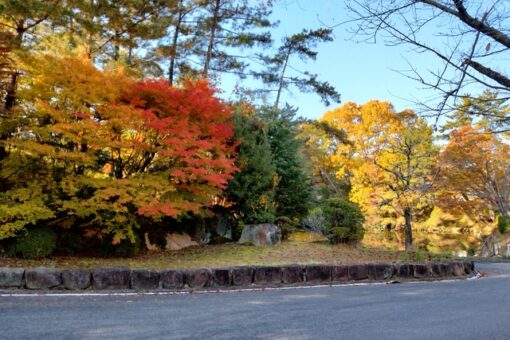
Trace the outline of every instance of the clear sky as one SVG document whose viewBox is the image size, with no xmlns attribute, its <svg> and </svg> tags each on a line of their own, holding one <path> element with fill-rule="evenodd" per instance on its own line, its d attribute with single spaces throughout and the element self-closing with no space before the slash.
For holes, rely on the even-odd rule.
<svg viewBox="0 0 510 340">
<path fill-rule="evenodd" d="M 335 41 L 321 44 L 317 48 L 319 53 L 316 61 L 310 61 L 304 64 L 298 59 L 292 60 L 292 65 L 296 68 L 318 74 L 321 81 L 329 81 L 341 94 L 342 104 L 351 101 L 362 103 L 372 99 L 388 100 L 392 102 L 398 111 L 408 107 L 413 108 L 413 101 L 417 98 L 423 99 L 426 94 L 420 88 L 420 84 L 395 71 L 408 69 L 406 58 L 412 60 L 414 64 L 424 68 L 435 68 L 433 64 L 436 60 L 427 55 L 420 55 L 409 52 L 405 46 L 386 46 L 383 41 L 373 44 L 363 42 L 357 43 L 351 39 L 351 35 L 347 30 L 352 24 L 337 25 L 350 19 L 343 0 L 280 0 L 276 4 L 273 11 L 273 19 L 281 21 L 279 27 L 274 30 L 273 35 L 276 46 L 283 36 L 300 32 L 304 28 L 313 29 L 325 26 L 336 26 L 334 29 Z M 300 115 L 310 118 L 318 118 L 328 109 L 321 102 L 319 97 L 314 94 L 302 94 L 295 88 L 292 93 L 284 96 L 282 102 L 286 102 L 298 108 Z M 328 108 L 334 108 L 337 104 L 333 104 Z"/>
</svg>

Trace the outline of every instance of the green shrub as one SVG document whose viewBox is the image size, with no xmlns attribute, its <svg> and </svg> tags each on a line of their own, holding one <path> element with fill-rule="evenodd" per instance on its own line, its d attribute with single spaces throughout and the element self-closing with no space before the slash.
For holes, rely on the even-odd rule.
<svg viewBox="0 0 510 340">
<path fill-rule="evenodd" d="M 139 254 L 141 249 L 141 243 L 139 238 L 136 238 L 134 243 L 133 244 L 130 240 L 124 239 L 126 240 L 121 241 L 121 243 L 115 246 L 114 251 L 114 255 L 118 257 L 131 257 L 135 256 Z"/>
<path fill-rule="evenodd" d="M 324 217 L 326 222 L 324 234 L 332 244 L 354 242 L 360 241 L 363 238 L 364 234 L 363 224 L 365 220 L 361 211 L 356 204 L 342 200 L 328 200 L 323 210 Z"/>
<path fill-rule="evenodd" d="M 50 256 L 56 248 L 57 236 L 53 230 L 46 228 L 41 228 L 39 229 L 34 229 L 30 230 L 25 234 L 16 238 L 13 242 L 8 253 L 12 256 L 15 256 L 27 259 L 38 259 Z"/>
<path fill-rule="evenodd" d="M 141 250 L 141 242 L 140 238 L 136 235 L 135 238 L 135 242 L 132 242 L 128 239 L 124 239 L 118 244 L 112 244 L 112 239 L 108 238 L 103 241 L 101 247 L 101 255 L 109 257 L 131 257 L 135 256 L 139 254 Z"/>
<path fill-rule="evenodd" d="M 428 252 L 424 250 L 420 249 L 419 249 L 413 253 L 413 261 L 418 262 L 424 262 L 428 260 L 429 259 Z"/>
<path fill-rule="evenodd" d="M 66 230 L 59 233 L 57 244 L 57 253 L 64 255 L 73 255 L 81 253 L 85 247 L 85 238 L 80 232 L 72 230 Z"/>
<path fill-rule="evenodd" d="M 317 207 L 309 211 L 308 215 L 303 218 L 301 222 L 301 227 L 306 230 L 324 234 L 326 222 L 322 208 Z"/>
<path fill-rule="evenodd" d="M 297 223 L 288 217 L 286 216 L 278 216 L 275 221 L 278 226 L 280 227 L 282 235 L 282 240 L 287 240 L 291 232 L 295 231 L 296 229 Z"/>
<path fill-rule="evenodd" d="M 497 221 L 497 226 L 500 233 L 503 234 L 507 231 L 510 224 L 510 219 L 502 216 L 498 216 Z"/>
</svg>

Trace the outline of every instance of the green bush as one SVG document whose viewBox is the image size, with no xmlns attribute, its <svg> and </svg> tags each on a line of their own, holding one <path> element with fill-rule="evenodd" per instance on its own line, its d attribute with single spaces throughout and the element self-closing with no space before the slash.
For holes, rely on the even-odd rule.
<svg viewBox="0 0 510 340">
<path fill-rule="evenodd" d="M 306 230 L 324 234 L 325 230 L 326 223 L 323 211 L 321 207 L 317 207 L 309 211 L 308 215 L 303 218 L 301 222 L 301 227 Z"/>
<path fill-rule="evenodd" d="M 427 251 L 421 249 L 417 249 L 413 254 L 413 261 L 418 262 L 424 262 L 428 260 L 429 259 Z"/>
<path fill-rule="evenodd" d="M 497 222 L 497 226 L 500 233 L 503 234 L 507 231 L 510 224 L 510 219 L 506 218 L 502 216 L 498 216 Z"/>
<path fill-rule="evenodd" d="M 85 245 L 85 238 L 82 233 L 74 230 L 66 230 L 59 233 L 57 244 L 57 254 L 68 255 L 74 255 L 83 252 Z"/>
<path fill-rule="evenodd" d="M 50 256 L 56 248 L 57 236 L 53 230 L 46 228 L 41 228 L 39 229 L 34 229 L 30 230 L 25 234 L 16 238 L 11 245 L 9 252 L 10 255 L 27 259 L 38 259 Z"/>
<path fill-rule="evenodd" d="M 287 240 L 290 234 L 291 233 L 296 230 L 297 222 L 293 220 L 286 216 L 280 216 L 276 218 L 275 223 L 280 227 L 282 234 L 282 240 Z"/>
<path fill-rule="evenodd" d="M 124 239 L 118 244 L 112 244 L 111 238 L 108 238 L 103 241 L 101 245 L 101 255 L 108 257 L 131 257 L 135 256 L 139 254 L 141 250 L 141 245 L 142 243 L 140 238 L 136 234 L 135 238 L 135 242 L 132 242 L 128 239 Z"/>
<path fill-rule="evenodd" d="M 355 242 L 359 241 L 363 238 L 364 234 L 363 224 L 365 220 L 361 211 L 356 204 L 343 200 L 328 200 L 323 210 L 324 217 L 326 222 L 324 233 L 330 242 L 334 244 L 340 243 Z"/>
</svg>

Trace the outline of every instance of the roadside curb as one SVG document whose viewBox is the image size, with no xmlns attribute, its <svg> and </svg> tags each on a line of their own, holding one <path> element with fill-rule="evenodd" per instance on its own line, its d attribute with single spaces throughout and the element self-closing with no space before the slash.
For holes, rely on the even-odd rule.
<svg viewBox="0 0 510 340">
<path fill-rule="evenodd" d="M 99 291 L 180 291 L 185 292 L 201 290 L 224 290 L 244 288 L 264 289 L 265 288 L 340 284 L 357 283 L 384 282 L 397 280 L 406 281 L 424 281 L 463 278 L 476 274 L 473 261 L 448 261 L 450 262 L 357 264 L 351 265 L 326 265 L 320 264 L 273 266 L 242 266 L 223 268 L 202 268 L 183 270 L 168 269 L 159 271 L 146 269 L 131 269 L 124 267 L 98 268 L 90 270 L 78 269 L 62 270 L 51 268 L 0 268 L 0 289 L 38 291 L 36 290 Z"/>
</svg>

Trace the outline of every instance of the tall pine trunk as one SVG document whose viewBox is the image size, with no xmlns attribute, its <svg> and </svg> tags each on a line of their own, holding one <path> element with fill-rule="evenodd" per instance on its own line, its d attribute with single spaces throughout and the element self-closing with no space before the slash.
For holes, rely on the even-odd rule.
<svg viewBox="0 0 510 340">
<path fill-rule="evenodd" d="M 210 33 L 209 38 L 209 43 L 204 64 L 204 67 L 203 72 L 205 77 L 207 77 L 209 70 L 210 66 L 210 62 L 212 58 L 212 54 L 215 40 L 216 36 L 216 31 L 219 19 L 219 11 L 221 3 L 221 0 L 215 0 L 215 5 L 213 10 L 213 14 Z"/>
<path fill-rule="evenodd" d="M 177 56 L 177 51 L 178 39 L 180 34 L 181 26 L 184 16 L 184 9 L 182 5 L 182 0 L 179 3 L 179 12 L 172 41 L 170 61 L 169 69 L 168 74 L 168 78 L 170 86 L 172 86 L 174 81 L 175 67 Z"/>
<path fill-rule="evenodd" d="M 275 101 L 274 108 L 277 109 L 279 105 L 281 95 L 284 85 L 284 78 L 286 70 L 292 49 L 292 45 L 289 45 L 287 53 L 285 59 L 280 76 L 276 99 Z"/>
</svg>

